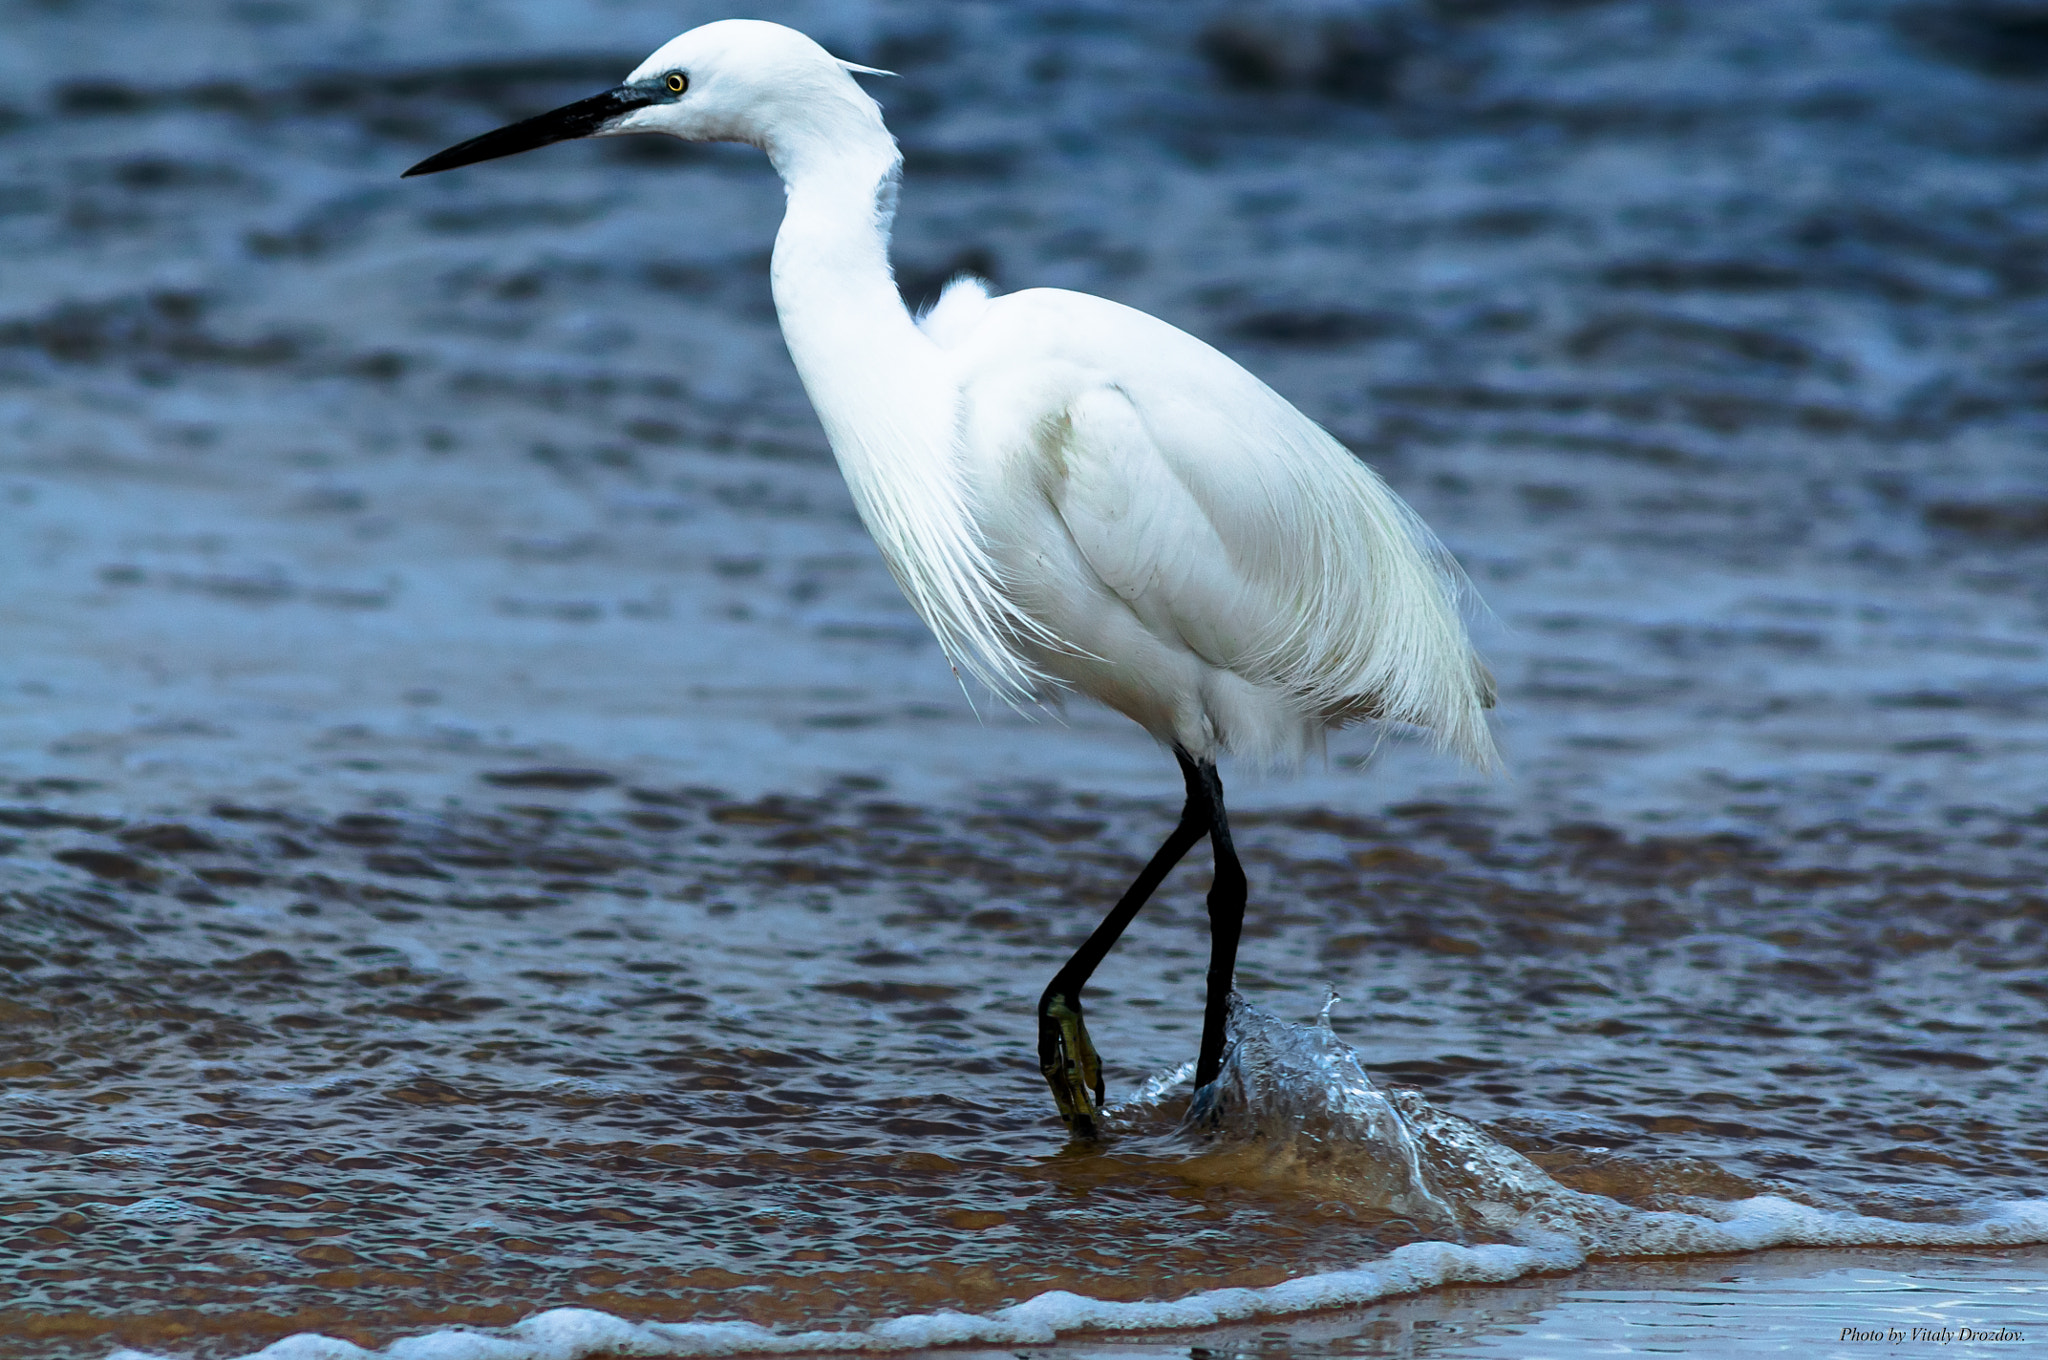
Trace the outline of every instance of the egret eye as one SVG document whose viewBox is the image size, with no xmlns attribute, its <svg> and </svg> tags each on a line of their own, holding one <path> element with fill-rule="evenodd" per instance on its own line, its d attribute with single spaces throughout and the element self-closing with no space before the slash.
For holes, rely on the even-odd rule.
<svg viewBox="0 0 2048 1360">
<path fill-rule="evenodd" d="M 687 90 L 689 82 L 687 76 L 680 72 L 672 72 L 665 79 L 666 88 L 673 94 L 682 94 Z"/>
</svg>

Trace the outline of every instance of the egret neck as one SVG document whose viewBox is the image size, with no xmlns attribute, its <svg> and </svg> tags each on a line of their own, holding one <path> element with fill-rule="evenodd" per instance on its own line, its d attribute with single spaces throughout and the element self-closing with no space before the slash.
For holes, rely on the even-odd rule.
<svg viewBox="0 0 2048 1360">
<path fill-rule="evenodd" d="M 887 255 L 901 160 L 890 134 L 877 126 L 865 137 L 824 148 L 805 137 L 793 147 L 771 142 L 768 155 L 786 184 L 787 209 L 774 243 L 771 282 L 781 328 L 800 377 L 842 462 L 853 452 L 877 457 L 905 432 L 924 451 L 938 438 L 949 444 L 957 387 L 945 373 L 941 352 L 913 323 L 893 279 Z"/>
<path fill-rule="evenodd" d="M 961 395 L 950 357 L 919 329 L 900 296 L 887 257 L 902 156 L 871 104 L 866 111 L 847 107 L 826 126 L 805 126 L 769 139 L 765 149 L 785 184 L 787 208 L 776 238 L 771 270 L 773 296 L 785 342 L 865 523 L 909 601 L 934 632 L 954 664 L 1008 698 L 1028 697 L 1039 679 L 1016 653 L 1015 638 L 1043 631 L 1017 613 L 978 534 L 958 441 Z"/>
</svg>

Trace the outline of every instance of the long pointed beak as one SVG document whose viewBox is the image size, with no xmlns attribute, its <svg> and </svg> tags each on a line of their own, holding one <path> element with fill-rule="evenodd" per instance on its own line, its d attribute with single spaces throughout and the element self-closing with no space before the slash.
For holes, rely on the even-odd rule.
<svg viewBox="0 0 2048 1360">
<path fill-rule="evenodd" d="M 402 177 L 421 176 L 523 152 L 556 142 L 594 135 L 615 118 L 636 109 L 667 100 L 668 95 L 661 87 L 621 86 L 465 141 L 426 158 L 403 172 Z"/>
</svg>

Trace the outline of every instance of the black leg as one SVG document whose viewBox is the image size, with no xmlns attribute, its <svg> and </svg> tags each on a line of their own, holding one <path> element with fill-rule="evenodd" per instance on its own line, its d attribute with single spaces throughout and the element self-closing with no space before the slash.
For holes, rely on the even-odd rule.
<svg viewBox="0 0 2048 1360">
<path fill-rule="evenodd" d="M 1211 959 L 1208 973 L 1203 1033 L 1194 1082 L 1198 1090 L 1218 1078 L 1225 1044 L 1225 1029 L 1237 953 L 1247 901 L 1247 880 L 1233 847 L 1224 807 L 1220 778 L 1213 763 L 1198 768 L 1210 805 L 1210 833 L 1216 869 L 1207 901 L 1211 930 Z"/>
<path fill-rule="evenodd" d="M 1165 877 L 1203 835 L 1211 831 L 1212 791 L 1214 767 L 1200 767 L 1177 750 L 1188 793 L 1178 825 L 1109 913 L 1048 985 L 1038 1006 L 1040 1062 L 1062 1116 L 1077 1137 L 1095 1136 L 1094 1117 L 1104 1098 L 1099 1061 L 1083 1024 L 1082 990 L 1101 962 Z"/>
</svg>

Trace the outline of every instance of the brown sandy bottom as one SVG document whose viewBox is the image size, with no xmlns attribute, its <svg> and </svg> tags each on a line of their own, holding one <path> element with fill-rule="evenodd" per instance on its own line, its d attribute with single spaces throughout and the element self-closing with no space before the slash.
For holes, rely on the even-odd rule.
<svg viewBox="0 0 2048 1360">
<path fill-rule="evenodd" d="M 502 806 L 311 811 L 224 805 L 173 820 L 100 815 L 91 789 L 20 788 L 0 813 L 9 840 L 1 905 L 0 1330 L 53 1357 L 99 1357 L 118 1343 L 211 1358 L 311 1330 L 374 1346 L 445 1325 L 505 1325 L 546 1308 L 580 1305 L 631 1318 L 834 1328 L 938 1308 L 983 1312 L 1054 1289 L 1132 1301 L 1351 1268 L 1439 1230 L 1361 1200 L 1341 1175 L 1174 1140 L 1170 1122 L 1091 1147 L 1067 1146 L 1035 1070 L 1031 1013 L 1039 989 L 1171 821 L 1170 807 L 1053 796 L 950 813 L 883 801 L 854 782 L 825 797 L 734 802 L 708 790 L 614 788 L 597 772 L 522 770 L 494 775 Z M 2045 1008 L 2039 819 L 1978 817 L 1939 834 L 1822 824 L 1762 837 L 1632 839 L 1601 825 L 1520 826 L 1483 806 L 1411 805 L 1374 819 L 1303 810 L 1240 819 L 1256 890 L 1240 985 L 1269 1010 L 1313 1014 L 1328 982 L 1349 998 L 1334 1018 L 1376 1077 L 1482 1124 L 1567 1186 L 1645 1209 L 1689 1209 L 1769 1193 L 1817 1206 L 1927 1223 L 1967 1222 L 1984 1202 L 2039 1196 Z M 1206 949 L 1199 868 L 1180 872 L 1103 971 L 1089 1011 L 1115 1098 L 1193 1054 Z"/>
</svg>

